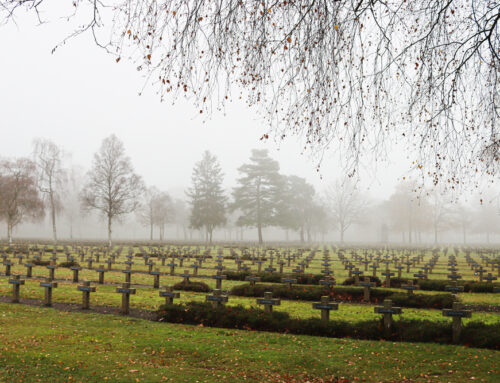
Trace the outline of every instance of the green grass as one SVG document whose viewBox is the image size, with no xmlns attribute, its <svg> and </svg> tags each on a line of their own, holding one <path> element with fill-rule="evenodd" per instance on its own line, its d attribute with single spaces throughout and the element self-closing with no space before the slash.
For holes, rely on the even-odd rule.
<svg viewBox="0 0 500 383">
<path fill-rule="evenodd" d="M 0 303 L 0 381 L 5 382 L 134 382 L 151 382 L 170 381 L 174 382 L 267 381 L 307 381 L 307 379 L 332 376 L 370 382 L 404 380 L 462 382 L 471 380 L 493 382 L 500 380 L 500 352 L 442 345 L 360 341 L 217 329 L 151 322 L 121 316 L 59 312 L 52 309 Z"/>
<path fill-rule="evenodd" d="M 331 313 L 332 318 L 354 322 L 379 318 L 380 314 L 374 314 L 374 305 L 354 304 L 339 304 L 339 310 Z M 138 287 L 135 295 L 131 296 L 131 307 L 148 310 L 156 310 L 165 300 L 159 297 L 159 290 L 151 288 Z M 274 310 L 288 312 L 291 317 L 302 318 L 319 317 L 321 312 L 312 308 L 312 302 L 292 301 L 281 300 L 281 306 L 276 306 Z M 116 293 L 116 286 L 108 285 L 95 285 L 97 291 L 91 294 L 91 305 L 99 305 L 120 307 L 121 303 L 121 294 Z M 83 295 L 76 288 L 76 284 L 65 282 L 59 282 L 58 288 L 54 289 L 53 296 L 53 302 L 72 303 L 80 303 Z M 407 319 L 427 319 L 435 321 L 451 321 L 443 316 L 441 310 L 403 308 L 403 314 L 394 318 L 403 317 Z M 25 285 L 21 286 L 21 298 L 43 299 L 44 289 L 39 286 L 40 281 L 26 280 Z M 464 319 L 464 323 L 473 320 L 479 320 L 487 324 L 500 322 L 500 315 L 496 313 L 473 313 L 472 319 Z M 255 298 L 230 296 L 228 304 L 232 306 L 241 305 L 245 307 L 258 307 Z M 175 302 L 204 301 L 206 294 L 180 291 L 182 297 Z M 0 281 L 0 295 L 10 296 L 12 287 L 7 282 L 7 278 L 3 277 Z"/>
</svg>

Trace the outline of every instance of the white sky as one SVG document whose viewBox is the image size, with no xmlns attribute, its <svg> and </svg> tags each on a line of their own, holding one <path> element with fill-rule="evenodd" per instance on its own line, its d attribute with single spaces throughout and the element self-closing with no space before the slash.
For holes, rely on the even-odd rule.
<svg viewBox="0 0 500 383">
<path fill-rule="evenodd" d="M 283 174 L 295 174 L 306 178 L 320 190 L 330 181 L 342 174 L 334 151 L 326 154 L 320 174 L 316 173 L 316 162 L 305 155 L 301 155 L 301 146 L 296 138 L 290 138 L 280 147 L 273 141 L 262 143 L 259 139 L 266 130 L 264 123 L 258 119 L 256 111 L 243 104 L 231 103 L 226 108 L 227 115 L 215 112 L 205 124 L 197 110 L 182 99 L 174 105 L 159 102 L 159 97 L 151 86 L 141 96 L 137 95 L 144 85 L 143 73 L 136 71 L 134 65 L 123 60 L 117 64 L 114 58 L 95 46 L 90 35 L 79 36 L 52 54 L 51 49 L 71 31 L 71 27 L 62 21 L 35 26 L 35 18 L 19 14 L 16 20 L 18 25 L 10 24 L 0 28 L 0 130 L 2 134 L 0 142 L 0 157 L 29 156 L 32 138 L 43 137 L 51 139 L 73 155 L 73 162 L 88 169 L 94 152 L 98 149 L 103 138 L 114 132 L 123 141 L 137 171 L 149 185 L 154 185 L 178 195 L 189 185 L 192 167 L 200 158 L 203 150 L 208 149 L 217 155 L 226 175 L 226 186 L 233 186 L 238 167 L 248 159 L 251 148 L 269 148 L 273 158 L 279 160 Z M 373 197 L 384 198 L 388 197 L 407 169 L 402 151 L 396 148 L 391 163 L 383 163 L 375 174 L 371 169 L 364 174 L 363 185 L 370 188 Z"/>
</svg>

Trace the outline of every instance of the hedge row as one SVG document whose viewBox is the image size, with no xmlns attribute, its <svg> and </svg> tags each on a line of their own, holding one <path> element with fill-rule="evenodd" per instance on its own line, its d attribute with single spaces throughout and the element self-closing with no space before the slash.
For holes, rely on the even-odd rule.
<svg viewBox="0 0 500 383">
<path fill-rule="evenodd" d="M 241 306 L 232 307 L 224 306 L 217 309 L 206 303 L 191 302 L 186 304 L 163 305 L 156 313 L 156 320 L 166 322 L 208 326 L 213 327 L 276 332 L 340 338 L 341 337 L 348 337 L 356 339 L 377 340 L 382 338 L 393 341 L 420 342 L 451 343 L 452 339 L 451 322 L 422 320 L 404 320 L 394 321 L 390 333 L 384 331 L 382 320 L 373 320 L 354 323 L 346 321 L 334 320 L 325 322 L 315 318 L 305 319 L 292 319 L 287 313 L 279 312 L 266 313 L 259 309 L 247 309 Z M 500 324 L 489 325 L 479 322 L 470 322 L 462 328 L 461 343 L 472 347 L 496 349 L 500 349 Z"/>
<path fill-rule="evenodd" d="M 232 287 L 230 294 L 232 295 L 250 297 L 260 297 L 264 296 L 264 292 L 269 291 L 273 293 L 273 297 L 291 300 L 314 301 L 319 301 L 321 297 L 327 295 L 336 300 L 354 302 L 361 302 L 363 299 L 363 288 L 357 287 L 337 286 L 330 290 L 326 287 L 320 286 L 292 286 L 292 288 L 282 285 L 274 285 L 256 284 L 254 287 L 249 284 Z M 370 294 L 370 302 L 375 303 L 381 302 L 387 298 L 392 299 L 395 304 L 405 307 L 420 308 L 450 308 L 453 302 L 453 298 L 452 294 L 417 294 L 395 293 L 387 289 L 371 289 Z"/>
<path fill-rule="evenodd" d="M 451 284 L 451 280 L 423 280 L 403 278 L 391 278 L 391 288 L 399 288 L 403 285 L 407 284 L 410 280 L 419 285 L 421 290 L 434 291 L 446 291 L 446 286 Z M 228 280 L 245 281 L 246 276 L 255 275 L 261 278 L 261 282 L 268 283 L 280 283 L 285 274 L 276 273 L 253 273 L 245 272 L 225 271 Z M 500 287 L 500 283 L 482 283 L 470 281 L 459 281 L 458 286 L 464 286 L 464 292 L 493 292 L 494 287 Z M 325 277 L 323 275 L 315 274 L 292 274 L 292 278 L 297 279 L 297 284 L 315 285 L 319 285 L 319 281 Z M 378 277 L 368 276 L 371 282 L 375 283 L 376 287 L 383 286 L 383 281 Z M 348 278 L 341 284 L 347 286 L 354 285 L 354 278 Z"/>
<path fill-rule="evenodd" d="M 190 291 L 199 292 L 209 292 L 212 290 L 206 283 L 202 282 L 197 282 L 191 281 L 187 283 L 183 281 L 178 283 L 173 286 L 174 290 Z"/>
<path fill-rule="evenodd" d="M 251 276 L 256 276 L 261 278 L 261 282 L 274 283 L 281 283 L 281 279 L 286 276 L 292 278 L 297 279 L 297 284 L 315 285 L 319 285 L 319 281 L 325 277 L 323 275 L 303 274 L 292 274 L 270 273 L 264 273 L 266 272 L 258 273 L 243 272 L 229 271 L 224 271 L 224 273 L 227 277 L 227 280 L 245 281 L 246 277 Z"/>
</svg>

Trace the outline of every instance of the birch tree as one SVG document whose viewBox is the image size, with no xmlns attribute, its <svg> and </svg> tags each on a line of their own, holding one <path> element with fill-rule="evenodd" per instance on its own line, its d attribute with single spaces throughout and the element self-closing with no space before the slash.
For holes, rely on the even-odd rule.
<svg viewBox="0 0 500 383">
<path fill-rule="evenodd" d="M 114 134 L 104 139 L 98 152 L 95 153 L 91 170 L 87 174 L 88 180 L 82 192 L 82 204 L 84 208 L 96 210 L 103 214 L 107 218 L 108 243 L 111 248 L 112 245 L 112 225 L 114 220 L 118 219 L 124 215 L 136 211 L 140 205 L 140 201 L 145 189 L 142 179 L 135 173 L 130 159 L 125 153 L 125 149 L 123 144 Z"/>
<path fill-rule="evenodd" d="M 56 217 L 58 212 L 62 210 L 61 199 L 61 194 L 66 173 L 62 166 L 63 152 L 55 143 L 47 139 L 38 138 L 33 141 L 33 156 L 36 167 L 37 179 L 37 185 L 40 192 L 45 196 L 45 200 L 48 205 L 50 213 L 50 217 L 52 228 L 53 243 L 57 243 L 57 236 Z"/>
</svg>

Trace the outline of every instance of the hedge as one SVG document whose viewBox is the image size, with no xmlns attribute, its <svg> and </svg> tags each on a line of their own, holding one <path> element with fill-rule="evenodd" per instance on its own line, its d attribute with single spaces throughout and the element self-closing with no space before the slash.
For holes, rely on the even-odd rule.
<svg viewBox="0 0 500 383">
<path fill-rule="evenodd" d="M 262 310 L 253 308 L 247 309 L 241 306 L 224 306 L 216 308 L 207 303 L 190 302 L 185 304 L 162 305 L 156 313 L 155 320 L 165 322 L 207 326 L 212 327 L 275 332 L 340 338 L 341 337 L 348 337 L 356 339 L 377 340 L 382 338 L 392 341 L 419 342 L 451 343 L 452 339 L 451 321 L 405 320 L 394 321 L 390 333 L 384 331 L 382 319 L 365 321 L 355 323 L 337 320 L 325 321 L 316 318 L 304 319 L 298 319 L 290 318 L 288 314 L 283 312 L 266 313 Z M 479 322 L 470 322 L 462 328 L 461 344 L 474 347 L 496 349 L 500 349 L 500 324 L 489 325 Z"/>
<path fill-rule="evenodd" d="M 261 273 L 240 272 L 232 271 L 224 271 L 224 273 L 227 277 L 227 280 L 245 281 L 246 277 L 251 276 L 256 276 L 261 278 L 261 282 L 274 283 L 281 283 L 281 279 L 284 277 L 290 277 L 297 280 L 297 284 L 318 285 L 320 280 L 324 278 L 324 275 L 312 274 L 292 274 L 270 273 L 261 272 Z"/>
<path fill-rule="evenodd" d="M 173 286 L 174 290 L 190 291 L 199 292 L 209 292 L 212 290 L 206 283 L 202 282 L 195 282 L 191 281 L 187 283 L 183 281 L 178 283 Z"/>
<path fill-rule="evenodd" d="M 336 286 L 331 290 L 326 287 L 320 286 L 292 286 L 292 288 L 282 285 L 274 285 L 256 284 L 254 287 L 249 284 L 232 287 L 230 294 L 235 296 L 256 297 L 260 297 L 264 296 L 264 292 L 269 291 L 273 293 L 273 297 L 291 300 L 314 301 L 319 301 L 321 297 L 327 295 L 336 300 L 354 302 L 362 302 L 364 293 L 363 288 L 358 287 Z M 452 307 L 453 300 L 453 295 L 448 293 L 444 294 L 409 294 L 398 292 L 394 292 L 388 289 L 371 289 L 370 294 L 370 302 L 374 303 L 381 302 L 387 298 L 392 299 L 395 304 L 405 307 L 420 308 L 448 308 Z"/>
</svg>

